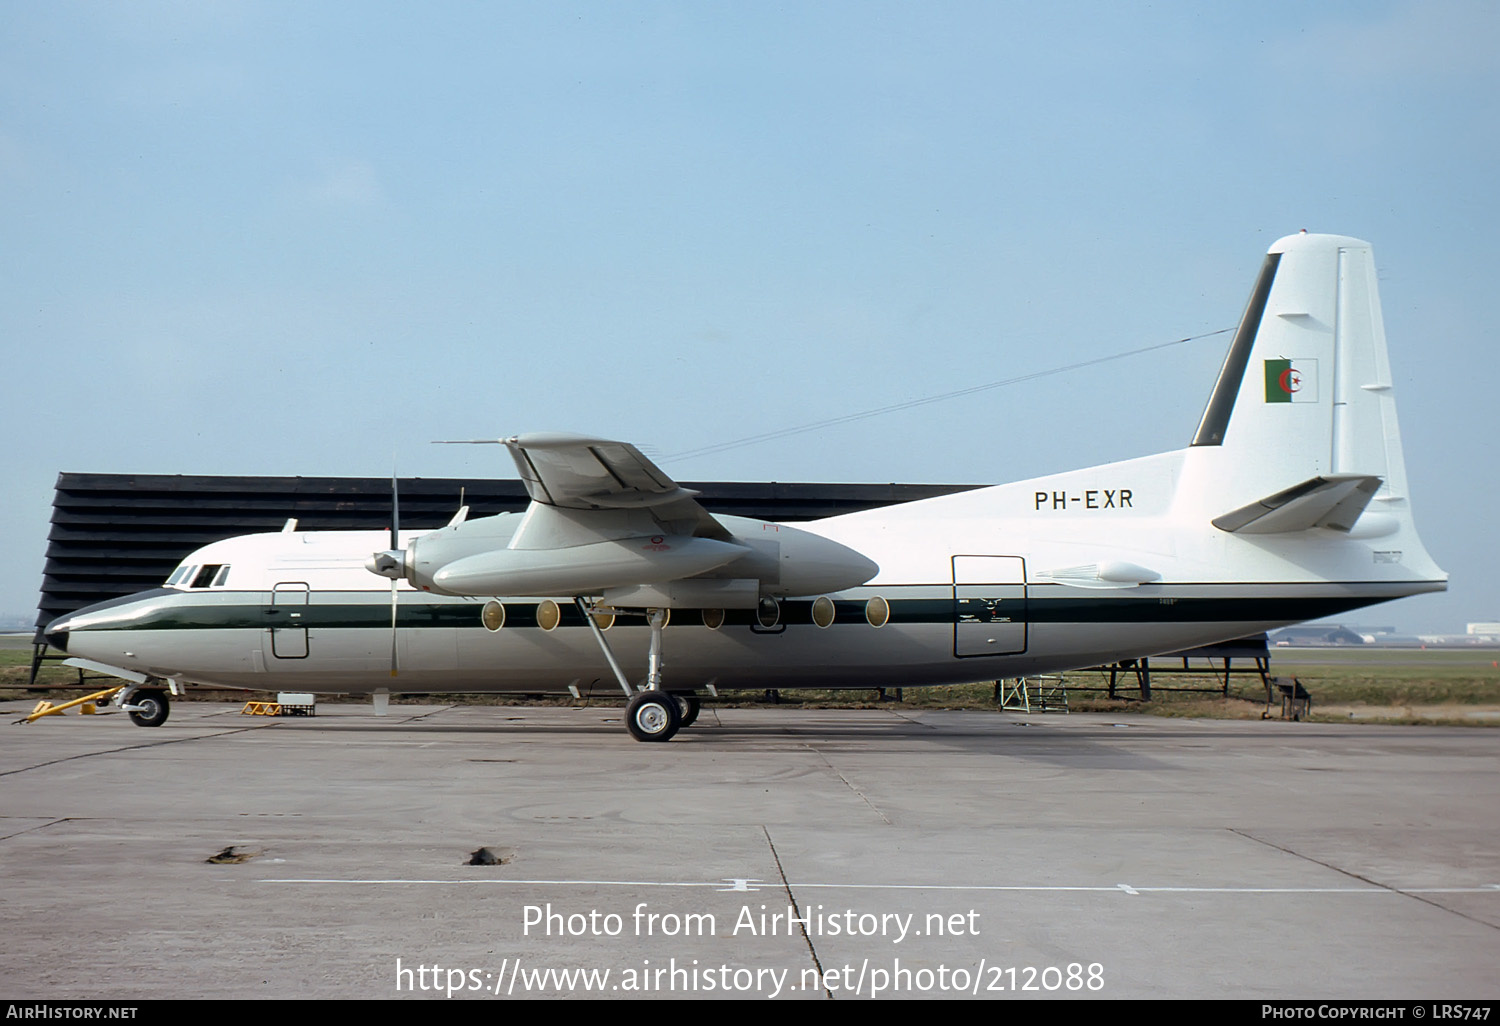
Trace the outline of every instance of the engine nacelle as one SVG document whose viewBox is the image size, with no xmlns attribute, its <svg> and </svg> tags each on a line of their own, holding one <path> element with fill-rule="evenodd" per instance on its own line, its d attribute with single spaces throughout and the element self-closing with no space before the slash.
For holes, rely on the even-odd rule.
<svg viewBox="0 0 1500 1026">
<path fill-rule="evenodd" d="M 715 517 L 733 536 L 735 541 L 754 550 L 753 554 L 704 576 L 710 577 L 759 578 L 763 594 L 778 597 L 823 595 L 859 586 L 880 572 L 877 564 L 854 549 L 803 529 L 749 518 L 724 515 Z"/>
<path fill-rule="evenodd" d="M 728 608 L 753 607 L 754 599 L 743 593 L 751 581 L 757 594 L 780 598 L 828 594 L 861 585 L 877 574 L 879 566 L 853 549 L 803 529 L 737 516 L 716 516 L 731 538 L 711 538 L 665 533 L 647 511 L 621 511 L 601 525 L 595 515 L 534 504 L 525 515 L 507 514 L 456 523 L 409 540 L 405 549 L 376 553 L 365 566 L 378 575 L 410 581 L 418 589 L 456 595 L 565 597 L 618 592 L 622 604 L 705 605 Z"/>
<path fill-rule="evenodd" d="M 452 561 L 432 575 L 432 589 L 458 595 L 522 595 L 567 596 L 597 594 L 608 589 L 637 585 L 659 584 L 708 572 L 747 555 L 746 547 L 731 543 L 688 536 L 654 535 L 553 549 L 500 549 Z"/>
</svg>

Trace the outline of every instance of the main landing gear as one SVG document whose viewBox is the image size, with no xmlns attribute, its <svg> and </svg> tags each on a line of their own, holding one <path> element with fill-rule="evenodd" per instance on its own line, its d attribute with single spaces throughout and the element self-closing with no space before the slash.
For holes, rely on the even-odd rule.
<svg viewBox="0 0 1500 1026">
<path fill-rule="evenodd" d="M 680 709 L 680 726 L 684 728 L 692 725 L 698 717 L 701 707 L 701 701 L 695 694 L 676 694 Z"/>
<path fill-rule="evenodd" d="M 581 597 L 575 597 L 575 603 L 594 636 L 628 699 L 626 707 L 626 725 L 631 735 L 638 741 L 666 741 L 671 739 L 679 729 L 691 725 L 697 718 L 701 708 L 701 701 L 693 694 L 673 694 L 662 689 L 662 632 L 667 620 L 667 611 L 663 609 L 649 609 L 648 616 L 651 633 L 646 688 L 638 693 L 633 690 L 589 608 Z"/>
<path fill-rule="evenodd" d="M 632 736 L 639 741 L 665 741 L 670 739 L 683 724 L 679 706 L 675 697 L 665 692 L 647 690 L 634 695 L 626 705 L 627 726 Z"/>
</svg>

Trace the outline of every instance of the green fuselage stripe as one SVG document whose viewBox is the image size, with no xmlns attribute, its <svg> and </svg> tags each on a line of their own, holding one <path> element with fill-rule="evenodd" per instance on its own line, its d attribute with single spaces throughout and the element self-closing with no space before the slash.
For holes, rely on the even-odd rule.
<svg viewBox="0 0 1500 1026">
<path fill-rule="evenodd" d="M 940 624 L 1000 622 L 1038 624 L 1303 621 L 1329 616 L 1384 600 L 1385 596 L 1344 595 L 1316 597 L 1034 597 L 889 599 L 891 624 Z M 188 605 L 164 602 L 159 608 L 112 622 L 104 620 L 77 629 L 91 631 L 299 628 L 316 629 L 391 629 L 391 607 L 376 603 L 295 604 L 274 609 L 263 604 Z M 398 606 L 397 627 L 404 629 L 445 628 L 484 629 L 479 616 L 484 603 L 408 603 Z M 537 628 L 538 602 L 506 602 L 505 630 Z M 783 601 L 780 626 L 813 625 L 812 601 Z M 866 602 L 857 600 L 836 600 L 836 624 L 865 624 Z M 757 626 L 755 610 L 726 610 L 723 623 L 727 626 Z M 558 603 L 562 628 L 583 627 L 583 617 L 571 603 Z M 701 625 L 701 609 L 673 609 L 674 625 Z M 644 617 L 623 615 L 616 620 L 620 625 L 645 624 Z"/>
</svg>

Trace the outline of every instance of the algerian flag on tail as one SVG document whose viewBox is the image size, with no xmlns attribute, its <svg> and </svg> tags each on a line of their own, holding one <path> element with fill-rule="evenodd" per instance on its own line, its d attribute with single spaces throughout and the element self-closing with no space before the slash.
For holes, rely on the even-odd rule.
<svg viewBox="0 0 1500 1026">
<path fill-rule="evenodd" d="M 1318 402 L 1317 360 L 1308 359 L 1276 359 L 1264 361 L 1265 375 L 1265 399 L 1266 403 Z"/>
</svg>

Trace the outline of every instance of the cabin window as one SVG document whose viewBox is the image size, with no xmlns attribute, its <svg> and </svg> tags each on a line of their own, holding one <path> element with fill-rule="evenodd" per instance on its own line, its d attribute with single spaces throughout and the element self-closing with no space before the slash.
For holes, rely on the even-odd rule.
<svg viewBox="0 0 1500 1026">
<path fill-rule="evenodd" d="M 207 588 L 224 565 L 218 564 L 205 564 L 192 579 L 191 588 Z"/>
<path fill-rule="evenodd" d="M 561 619 L 561 612 L 557 603 L 549 598 L 539 603 L 536 610 L 536 617 L 538 624 L 543 631 L 550 631 L 559 626 Z"/>
<path fill-rule="evenodd" d="M 226 584 L 230 569 L 230 565 L 224 564 L 212 581 L 212 586 L 218 587 Z"/>
<path fill-rule="evenodd" d="M 184 564 L 177 567 L 165 582 L 165 586 L 172 586 L 177 584 L 190 574 L 194 568 Z"/>
<path fill-rule="evenodd" d="M 759 599 L 756 613 L 758 621 L 763 628 L 771 629 L 777 626 L 780 620 L 780 607 L 776 600 L 768 596 L 764 596 Z"/>
<path fill-rule="evenodd" d="M 506 614 L 504 605 L 496 600 L 489 600 L 483 607 L 481 613 L 481 619 L 485 628 L 492 632 L 500 630 L 505 624 Z"/>
</svg>

